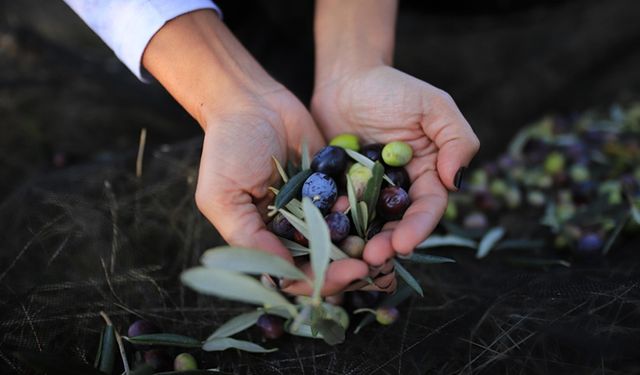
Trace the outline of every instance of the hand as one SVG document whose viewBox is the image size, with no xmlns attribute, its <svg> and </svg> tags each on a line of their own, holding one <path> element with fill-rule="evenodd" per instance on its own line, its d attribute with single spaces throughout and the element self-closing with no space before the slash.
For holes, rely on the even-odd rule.
<svg viewBox="0 0 640 375">
<path fill-rule="evenodd" d="M 272 159 L 274 155 L 284 166 L 291 157 L 299 161 L 301 144 L 306 140 L 312 152 L 322 147 L 324 141 L 306 108 L 288 91 L 269 76 L 241 45 L 212 11 L 197 11 L 180 16 L 166 24 L 152 39 L 143 56 L 143 64 L 199 123 L 205 132 L 196 196 L 197 206 L 231 245 L 261 249 L 293 262 L 290 253 L 265 226 L 266 206 L 274 199 L 267 187 L 276 185 L 279 178 Z M 353 282 L 367 276 L 368 266 L 356 258 L 332 262 L 327 272 L 322 295 L 334 295 Z M 284 288 L 285 292 L 310 295 L 313 289 L 305 281 L 297 281 Z M 310 266 L 302 264 L 301 269 L 310 274 Z"/>
<path fill-rule="evenodd" d="M 343 133 L 357 134 L 364 143 L 387 143 L 393 141 L 404 141 L 411 145 L 415 155 L 406 168 L 413 183 L 408 193 L 413 202 L 401 220 L 387 223 L 381 232 L 367 243 L 363 257 L 366 262 L 375 266 L 381 265 L 396 254 L 407 255 L 432 232 L 444 212 L 447 202 L 447 189 L 456 190 L 456 176 L 462 167 L 466 167 L 479 148 L 479 141 L 449 95 L 443 91 L 386 65 L 380 64 L 350 71 L 317 84 L 312 103 L 312 114 L 327 138 Z"/>
</svg>

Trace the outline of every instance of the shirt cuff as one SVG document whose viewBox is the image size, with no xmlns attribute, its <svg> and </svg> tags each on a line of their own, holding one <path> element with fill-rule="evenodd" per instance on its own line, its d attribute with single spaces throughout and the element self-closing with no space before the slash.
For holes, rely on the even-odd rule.
<svg viewBox="0 0 640 375">
<path fill-rule="evenodd" d="M 222 13 L 215 3 L 210 0 L 95 0 L 91 1 L 81 0 L 64 0 L 68 5 L 91 27 L 114 52 L 119 59 L 143 82 L 148 82 L 152 76 L 142 68 L 142 57 L 146 47 L 153 36 L 167 22 L 183 14 L 202 9 L 213 9 L 221 17 Z"/>
</svg>

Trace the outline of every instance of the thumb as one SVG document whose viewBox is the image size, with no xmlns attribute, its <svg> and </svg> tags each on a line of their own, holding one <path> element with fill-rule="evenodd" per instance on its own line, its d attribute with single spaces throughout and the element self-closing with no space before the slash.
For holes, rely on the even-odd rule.
<svg viewBox="0 0 640 375">
<path fill-rule="evenodd" d="M 429 111 L 423 115 L 422 126 L 426 134 L 438 147 L 436 168 L 440 179 L 446 188 L 453 191 L 460 189 L 461 180 L 465 170 L 479 149 L 480 145 L 479 141 L 473 130 L 448 94 L 441 92 L 436 94 L 432 94 L 425 109 Z"/>
<path fill-rule="evenodd" d="M 200 210 L 215 227 L 223 238 L 231 245 L 262 250 L 281 257 L 293 264 L 293 259 L 290 253 L 275 235 L 267 229 L 262 217 L 251 196 L 247 193 L 240 191 L 234 191 L 218 192 L 199 188 L 196 194 L 196 202 Z"/>
</svg>

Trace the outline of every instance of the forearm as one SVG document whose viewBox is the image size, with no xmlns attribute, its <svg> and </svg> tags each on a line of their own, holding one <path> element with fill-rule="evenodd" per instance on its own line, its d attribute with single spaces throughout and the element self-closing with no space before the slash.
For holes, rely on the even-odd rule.
<svg viewBox="0 0 640 375">
<path fill-rule="evenodd" d="M 144 66 L 193 117 L 205 128 L 207 114 L 220 110 L 225 110 L 236 97 L 246 91 L 257 93 L 270 91 L 278 85 L 260 66 L 231 33 L 215 13 L 209 10 L 203 10 L 184 14 L 170 21 L 155 34 L 145 50 L 142 61 Z"/>
<path fill-rule="evenodd" d="M 382 64 L 390 65 L 392 61 L 395 35 L 395 24 L 397 9 L 397 0 L 317 0 L 316 4 L 314 28 L 316 59 L 316 83 L 322 82 L 331 77 L 338 77 L 356 67 L 376 66 Z"/>
</svg>

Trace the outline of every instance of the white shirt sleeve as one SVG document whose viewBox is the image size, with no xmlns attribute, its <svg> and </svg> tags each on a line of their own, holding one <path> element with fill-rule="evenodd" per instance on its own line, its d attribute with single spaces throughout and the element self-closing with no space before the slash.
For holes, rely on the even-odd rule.
<svg viewBox="0 0 640 375">
<path fill-rule="evenodd" d="M 221 16 L 221 10 L 210 0 L 64 0 L 84 21 L 115 53 L 118 58 L 142 81 L 148 82 L 149 75 L 143 68 L 141 64 L 142 55 L 148 43 L 158 30 L 168 21 L 180 15 L 199 9 L 213 9 Z"/>
</svg>

